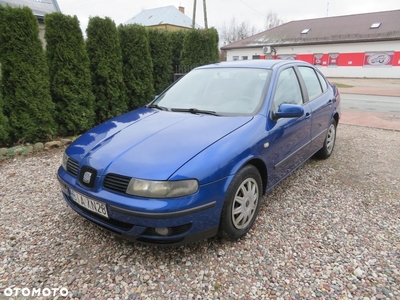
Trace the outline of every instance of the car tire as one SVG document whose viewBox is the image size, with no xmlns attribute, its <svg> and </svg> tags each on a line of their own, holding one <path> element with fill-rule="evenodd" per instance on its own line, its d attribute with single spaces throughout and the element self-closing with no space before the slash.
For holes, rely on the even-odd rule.
<svg viewBox="0 0 400 300">
<path fill-rule="evenodd" d="M 329 157 L 332 153 L 335 145 L 336 139 L 336 132 L 337 124 L 335 119 L 332 119 L 330 126 L 329 126 L 323 146 L 316 154 L 317 158 L 325 159 Z"/>
<path fill-rule="evenodd" d="M 231 240 L 236 240 L 244 236 L 251 228 L 258 214 L 262 199 L 263 189 L 261 177 L 259 171 L 252 165 L 247 165 L 238 172 L 233 179 L 228 189 L 225 200 L 224 206 L 222 212 L 218 234 L 221 238 Z"/>
</svg>

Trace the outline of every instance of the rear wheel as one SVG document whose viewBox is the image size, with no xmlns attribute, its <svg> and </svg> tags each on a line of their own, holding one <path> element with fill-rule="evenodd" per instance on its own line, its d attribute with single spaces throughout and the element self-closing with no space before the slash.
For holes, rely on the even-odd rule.
<svg viewBox="0 0 400 300">
<path fill-rule="evenodd" d="M 332 119 L 331 123 L 328 129 L 326 137 L 322 148 L 318 151 L 316 155 L 318 158 L 325 159 L 329 157 L 332 153 L 335 145 L 336 137 L 336 129 L 337 125 L 335 119 Z"/>
<path fill-rule="evenodd" d="M 218 234 L 220 237 L 232 240 L 238 239 L 245 235 L 251 228 L 258 214 L 260 208 L 262 193 L 262 183 L 259 171 L 253 165 L 247 165 L 237 173 L 229 186 L 222 212 L 219 230 Z"/>
</svg>

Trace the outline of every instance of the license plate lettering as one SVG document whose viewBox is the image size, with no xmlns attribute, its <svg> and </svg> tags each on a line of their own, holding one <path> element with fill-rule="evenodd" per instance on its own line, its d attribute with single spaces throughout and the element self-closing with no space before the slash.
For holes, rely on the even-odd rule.
<svg viewBox="0 0 400 300">
<path fill-rule="evenodd" d="M 70 191 L 71 197 L 71 199 L 77 203 L 81 206 L 89 210 L 107 218 L 108 218 L 108 214 L 107 212 L 106 205 L 103 203 L 96 200 L 94 200 L 83 195 L 71 189 Z"/>
</svg>

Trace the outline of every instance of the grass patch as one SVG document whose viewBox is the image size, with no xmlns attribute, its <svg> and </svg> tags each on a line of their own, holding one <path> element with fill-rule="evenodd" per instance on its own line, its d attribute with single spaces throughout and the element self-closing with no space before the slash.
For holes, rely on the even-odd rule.
<svg viewBox="0 0 400 300">
<path fill-rule="evenodd" d="M 340 83 L 332 82 L 339 88 L 351 88 L 355 86 Z"/>
<path fill-rule="evenodd" d="M 10 147 L 12 148 L 8 148 L 6 153 L 6 157 L 10 158 L 10 157 L 14 156 L 14 153 L 15 149 L 19 148 L 17 147 Z"/>
</svg>

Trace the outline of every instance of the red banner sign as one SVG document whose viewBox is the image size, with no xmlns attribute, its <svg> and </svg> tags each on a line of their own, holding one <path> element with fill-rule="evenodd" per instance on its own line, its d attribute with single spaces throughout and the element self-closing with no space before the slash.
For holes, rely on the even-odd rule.
<svg viewBox="0 0 400 300">
<path fill-rule="evenodd" d="M 282 55 L 278 55 L 278 59 L 288 60 L 292 60 L 296 59 L 296 54 L 280 54 Z"/>
<path fill-rule="evenodd" d="M 366 52 L 365 55 L 364 62 L 364 66 L 392 66 L 393 62 L 393 60 L 394 52 Z"/>
</svg>

